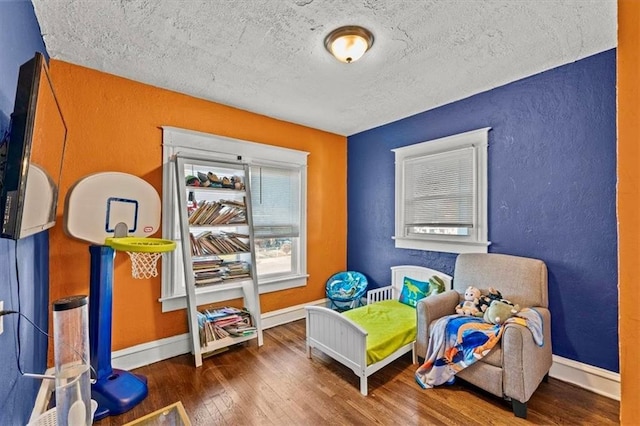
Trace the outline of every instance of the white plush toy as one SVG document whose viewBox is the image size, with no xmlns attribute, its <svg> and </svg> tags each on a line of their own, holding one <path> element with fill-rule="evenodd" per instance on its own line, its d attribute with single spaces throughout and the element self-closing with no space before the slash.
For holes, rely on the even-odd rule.
<svg viewBox="0 0 640 426">
<path fill-rule="evenodd" d="M 469 286 L 465 291 L 464 295 L 464 299 L 456 308 L 456 313 L 463 315 L 476 316 L 481 313 L 479 309 L 479 305 L 481 294 L 480 290 L 477 287 Z"/>
</svg>

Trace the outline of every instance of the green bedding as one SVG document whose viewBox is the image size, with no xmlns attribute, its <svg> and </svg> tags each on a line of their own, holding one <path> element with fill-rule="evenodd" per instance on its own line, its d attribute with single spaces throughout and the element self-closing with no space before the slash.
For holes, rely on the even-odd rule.
<svg viewBox="0 0 640 426">
<path fill-rule="evenodd" d="M 343 314 L 368 332 L 367 343 L 367 366 L 380 361 L 401 347 L 416 340 L 416 309 L 395 300 L 385 300 L 344 312 Z"/>
</svg>

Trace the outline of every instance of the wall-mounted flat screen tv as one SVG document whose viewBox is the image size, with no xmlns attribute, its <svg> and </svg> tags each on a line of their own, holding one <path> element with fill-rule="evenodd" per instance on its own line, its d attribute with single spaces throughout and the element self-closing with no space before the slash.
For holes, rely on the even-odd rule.
<svg viewBox="0 0 640 426">
<path fill-rule="evenodd" d="M 58 190 L 66 142 L 67 129 L 52 86 L 45 58 L 41 53 L 37 52 L 34 57 L 20 67 L 14 109 L 11 118 L 9 136 L 0 145 L 0 208 L 1 220 L 0 237 L 16 240 L 50 228 L 55 224 L 58 200 Z"/>
</svg>

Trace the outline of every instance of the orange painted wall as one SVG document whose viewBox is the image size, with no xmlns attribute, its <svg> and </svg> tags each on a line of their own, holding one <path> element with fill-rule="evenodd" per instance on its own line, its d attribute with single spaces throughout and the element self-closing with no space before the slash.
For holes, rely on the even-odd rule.
<svg viewBox="0 0 640 426">
<path fill-rule="evenodd" d="M 165 125 L 189 129 L 310 152 L 308 160 L 308 272 L 310 276 L 307 287 L 261 295 L 262 313 L 323 298 L 325 280 L 333 273 L 346 268 L 346 138 L 341 136 L 285 122 L 143 84 L 90 69 L 51 59 L 50 66 L 52 79 L 68 128 L 68 139 L 61 180 L 61 200 L 78 179 L 95 172 L 118 171 L 132 174 L 147 180 L 162 194 L 162 134 L 159 127 Z M 159 300 L 161 289 L 160 278 L 145 280 L 133 280 L 130 274 L 130 262 L 125 252 L 116 255 L 114 277 L 112 350 L 116 350 L 188 332 L 185 311 L 162 313 Z M 87 244 L 70 238 L 64 234 L 62 225 L 63 203 L 59 204 L 57 223 L 50 233 L 50 300 L 74 294 L 88 294 L 90 257 Z"/>
<path fill-rule="evenodd" d="M 637 350 L 640 339 L 640 296 L 638 291 L 640 272 L 640 245 L 638 241 L 640 225 L 640 146 L 640 43 L 640 0 L 618 0 L 618 49 L 617 53 L 618 81 L 618 182 L 619 254 L 619 315 L 621 394 L 620 416 L 621 424 L 637 424 L 640 418 L 640 367 Z"/>
</svg>

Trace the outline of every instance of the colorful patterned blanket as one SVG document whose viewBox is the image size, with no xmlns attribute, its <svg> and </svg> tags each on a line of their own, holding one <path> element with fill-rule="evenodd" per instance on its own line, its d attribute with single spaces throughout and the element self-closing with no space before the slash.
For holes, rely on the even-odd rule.
<svg viewBox="0 0 640 426">
<path fill-rule="evenodd" d="M 514 317 L 510 318 L 502 325 L 498 325 L 485 322 L 482 318 L 455 314 L 441 318 L 434 324 L 428 346 L 424 364 L 417 369 L 415 376 L 417 383 L 423 388 L 429 388 L 446 383 L 453 383 L 456 373 L 467 367 L 483 357 L 498 343 L 507 324 L 514 323 L 520 324 L 529 328 L 538 347 L 544 345 L 543 338 L 542 318 L 538 312 L 533 309 L 526 308 L 519 311 Z"/>
</svg>

